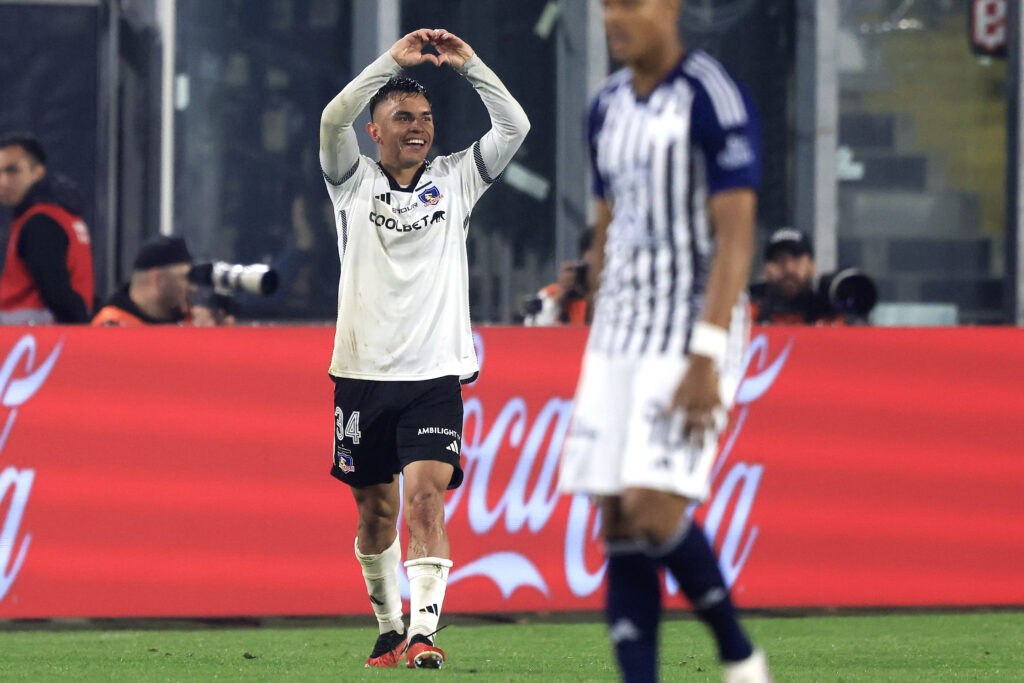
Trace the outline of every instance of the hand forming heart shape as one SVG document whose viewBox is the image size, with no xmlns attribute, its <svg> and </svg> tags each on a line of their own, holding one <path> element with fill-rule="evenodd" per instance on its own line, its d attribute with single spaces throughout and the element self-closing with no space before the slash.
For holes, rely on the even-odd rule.
<svg viewBox="0 0 1024 683">
<path fill-rule="evenodd" d="M 400 66 L 407 67 L 427 63 L 440 66 L 446 63 L 456 68 L 461 68 L 475 53 L 466 42 L 444 29 L 419 29 L 406 35 L 395 43 L 390 50 L 390 54 Z M 437 55 L 423 51 L 428 46 L 433 46 L 437 51 Z"/>
</svg>

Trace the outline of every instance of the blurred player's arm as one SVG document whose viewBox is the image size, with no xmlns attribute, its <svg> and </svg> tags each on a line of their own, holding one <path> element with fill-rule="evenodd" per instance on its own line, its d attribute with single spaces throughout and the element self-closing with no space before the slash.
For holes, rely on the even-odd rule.
<svg viewBox="0 0 1024 683">
<path fill-rule="evenodd" d="M 754 231 L 757 197 L 751 188 L 737 188 L 717 193 L 708 202 L 711 221 L 714 228 L 716 249 L 711 265 L 702 320 L 727 330 L 731 322 L 731 315 L 741 292 L 746 289 L 754 248 Z"/>
<path fill-rule="evenodd" d="M 742 291 L 746 288 L 754 246 L 754 223 L 756 212 L 756 195 L 752 188 L 736 188 L 714 194 L 707 205 L 715 235 L 716 249 L 711 265 L 702 316 L 691 338 L 691 346 L 687 370 L 674 395 L 671 409 L 683 408 L 685 414 L 684 435 L 701 445 L 708 430 L 716 428 L 712 411 L 721 403 L 715 357 L 699 347 L 698 336 L 708 329 L 721 336 L 720 343 L 724 348 L 733 310 Z"/>
<path fill-rule="evenodd" d="M 473 146 L 474 160 L 484 180 L 490 182 L 497 178 L 523 142 L 530 128 L 530 122 L 524 110 L 493 71 L 482 60 L 465 41 L 446 31 L 439 30 L 433 39 L 442 63 L 448 63 L 466 78 L 477 92 L 488 112 L 492 126 Z"/>
<path fill-rule="evenodd" d="M 358 143 L 353 125 L 356 118 L 377 91 L 404 66 L 411 66 L 427 62 L 439 64 L 437 56 L 421 52 L 431 41 L 432 31 L 421 29 L 408 34 L 395 43 L 389 51 L 383 54 L 369 65 L 329 102 L 322 113 L 320 129 L 320 161 L 324 173 L 333 184 L 341 184 L 358 162 L 359 154 Z"/>
<path fill-rule="evenodd" d="M 597 166 L 597 156 L 596 137 L 604 122 L 606 107 L 599 96 L 590 103 L 586 124 L 592 188 L 595 203 L 594 232 L 592 244 L 582 258 L 588 265 L 587 323 L 591 323 L 595 307 L 595 302 L 600 283 L 600 277 L 603 270 L 608 228 L 612 220 L 613 208 L 610 194 L 606 191 L 605 180 Z"/>
<path fill-rule="evenodd" d="M 595 301 L 600 282 L 600 276 L 603 269 L 608 226 L 610 225 L 612 214 L 612 208 L 606 200 L 598 198 L 595 203 L 594 237 L 590 247 L 581 259 L 588 264 L 587 275 L 587 311 L 588 323 L 592 322 Z"/>
<path fill-rule="evenodd" d="M 752 100 L 740 86 L 715 91 L 716 100 L 712 101 L 710 93 L 702 89 L 696 92 L 691 111 L 692 139 L 702 150 L 705 158 L 709 191 L 708 211 L 715 246 L 700 320 L 694 325 L 689 342 L 688 368 L 673 397 L 672 409 L 682 408 L 685 413 L 684 434 L 698 443 L 712 430 L 723 428 L 715 423 L 715 410 L 721 403 L 717 371 L 728 351 L 728 333 L 734 308 L 747 284 L 754 246 L 754 230 L 756 211 L 756 191 L 760 178 L 760 127 Z"/>
</svg>

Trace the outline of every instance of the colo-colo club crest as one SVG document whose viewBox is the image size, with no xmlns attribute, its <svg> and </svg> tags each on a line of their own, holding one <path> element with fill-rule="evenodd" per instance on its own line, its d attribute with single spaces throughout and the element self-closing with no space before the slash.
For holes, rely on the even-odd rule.
<svg viewBox="0 0 1024 683">
<path fill-rule="evenodd" d="M 419 200 L 425 205 L 429 206 L 436 205 L 443 196 L 435 185 L 427 188 L 417 195 Z"/>
</svg>

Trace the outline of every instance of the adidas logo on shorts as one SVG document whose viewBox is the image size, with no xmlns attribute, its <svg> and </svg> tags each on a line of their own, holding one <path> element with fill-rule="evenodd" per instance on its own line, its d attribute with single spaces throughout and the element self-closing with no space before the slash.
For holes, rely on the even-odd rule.
<svg viewBox="0 0 1024 683">
<path fill-rule="evenodd" d="M 457 441 L 453 441 L 447 448 L 447 450 L 451 451 L 456 454 L 460 454 L 460 450 Z"/>
</svg>

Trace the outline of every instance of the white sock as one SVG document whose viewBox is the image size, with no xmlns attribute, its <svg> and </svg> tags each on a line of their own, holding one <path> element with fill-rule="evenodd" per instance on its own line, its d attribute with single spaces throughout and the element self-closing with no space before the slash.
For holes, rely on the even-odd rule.
<svg viewBox="0 0 1024 683">
<path fill-rule="evenodd" d="M 446 587 L 447 580 L 452 563 L 450 560 L 434 557 L 429 557 L 405 561 L 410 588 L 410 619 L 409 636 L 433 634 L 437 629 Z"/>
<path fill-rule="evenodd" d="M 373 609 L 379 623 L 379 630 L 382 634 L 393 630 L 403 634 L 404 629 L 398 567 L 401 560 L 401 551 L 397 535 L 395 541 L 383 552 L 379 554 L 364 555 L 358 551 L 358 538 L 356 539 L 355 554 L 361 565 L 364 578 Z"/>
</svg>

